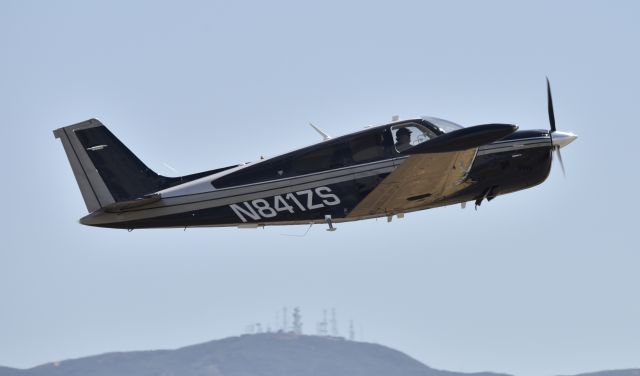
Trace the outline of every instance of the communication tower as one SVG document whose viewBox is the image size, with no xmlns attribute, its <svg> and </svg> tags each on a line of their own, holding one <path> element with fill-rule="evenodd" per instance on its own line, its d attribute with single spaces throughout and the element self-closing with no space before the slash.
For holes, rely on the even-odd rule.
<svg viewBox="0 0 640 376">
<path fill-rule="evenodd" d="M 336 309 L 332 307 L 331 329 L 331 335 L 336 337 L 339 336 L 338 326 L 336 314 Z"/>
<path fill-rule="evenodd" d="M 328 332 L 327 311 L 323 309 L 323 320 L 318 323 L 317 326 L 317 334 L 321 336 L 328 336 Z"/>
<path fill-rule="evenodd" d="M 295 307 L 293 311 L 293 330 L 294 334 L 298 335 L 302 335 L 302 329 L 303 325 L 301 319 L 302 317 L 300 313 L 300 309 L 299 307 Z"/>
<path fill-rule="evenodd" d="M 287 310 L 287 306 L 283 307 L 283 326 L 282 328 L 283 332 L 287 332 L 288 331 L 288 327 L 287 316 L 288 318 Z"/>
</svg>

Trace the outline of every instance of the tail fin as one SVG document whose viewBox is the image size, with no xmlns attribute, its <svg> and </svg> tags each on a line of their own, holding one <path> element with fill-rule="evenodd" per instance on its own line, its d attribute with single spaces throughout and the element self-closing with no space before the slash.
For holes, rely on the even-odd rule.
<svg viewBox="0 0 640 376">
<path fill-rule="evenodd" d="M 132 200 L 157 191 L 167 186 L 173 179 L 159 175 L 150 169 L 122 143 L 99 121 L 94 118 L 80 123 L 57 129 L 53 131 L 55 137 L 61 139 L 64 148 L 88 210 L 92 212 L 101 208 L 117 202 Z"/>
</svg>

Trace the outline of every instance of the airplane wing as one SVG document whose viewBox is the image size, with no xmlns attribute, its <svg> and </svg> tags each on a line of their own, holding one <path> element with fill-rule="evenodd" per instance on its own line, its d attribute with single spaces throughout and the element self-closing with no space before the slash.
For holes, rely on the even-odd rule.
<svg viewBox="0 0 640 376">
<path fill-rule="evenodd" d="M 449 133 L 413 147 L 404 153 L 410 155 L 350 212 L 348 217 L 356 217 L 378 215 L 385 213 L 389 215 L 427 206 L 436 202 L 441 201 L 472 184 L 466 178 L 475 158 L 479 146 L 503 138 L 517 130 L 517 126 L 502 124 L 487 124 L 463 129 Z"/>
</svg>

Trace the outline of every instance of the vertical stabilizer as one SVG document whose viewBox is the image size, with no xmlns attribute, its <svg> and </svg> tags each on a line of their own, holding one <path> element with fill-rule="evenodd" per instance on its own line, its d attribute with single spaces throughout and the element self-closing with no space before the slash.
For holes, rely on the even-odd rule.
<svg viewBox="0 0 640 376">
<path fill-rule="evenodd" d="M 94 118 L 83 122 L 58 129 L 53 132 L 56 138 L 61 140 L 88 210 L 92 212 L 116 202 L 123 202 L 136 199 L 155 192 L 169 185 L 179 183 L 182 179 L 168 178 L 157 174 L 150 169 L 121 142 L 99 121 Z"/>
</svg>

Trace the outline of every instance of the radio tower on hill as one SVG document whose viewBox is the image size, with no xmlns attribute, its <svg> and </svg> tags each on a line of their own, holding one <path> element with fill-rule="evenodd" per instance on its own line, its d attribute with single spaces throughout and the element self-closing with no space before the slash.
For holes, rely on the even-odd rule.
<svg viewBox="0 0 640 376">
<path fill-rule="evenodd" d="M 331 335 L 337 337 L 339 336 L 338 325 L 336 315 L 336 309 L 332 307 L 331 329 Z"/>
<path fill-rule="evenodd" d="M 283 307 L 283 322 L 282 331 L 286 333 L 288 331 L 288 327 L 287 316 L 288 318 L 287 311 L 287 306 Z"/>
<path fill-rule="evenodd" d="M 323 309 L 323 320 L 318 323 L 317 326 L 317 334 L 321 336 L 328 336 L 328 332 L 327 311 Z"/>
<path fill-rule="evenodd" d="M 295 307 L 293 313 L 293 330 L 294 334 L 298 335 L 302 335 L 302 329 L 303 325 L 301 319 L 302 317 L 300 313 L 300 309 L 299 307 Z"/>
</svg>

